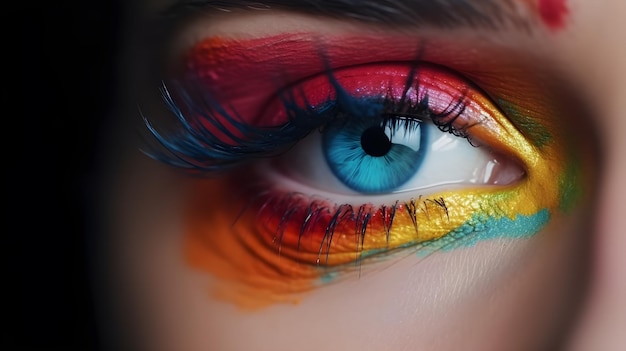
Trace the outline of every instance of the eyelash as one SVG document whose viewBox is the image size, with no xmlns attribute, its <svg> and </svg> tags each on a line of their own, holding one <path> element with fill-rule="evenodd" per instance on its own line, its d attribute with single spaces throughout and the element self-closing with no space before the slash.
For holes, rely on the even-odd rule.
<svg viewBox="0 0 626 351">
<path fill-rule="evenodd" d="M 300 243 L 307 233 L 315 233 L 312 227 L 320 224 L 324 229 L 317 252 L 317 257 L 314 262 L 316 266 L 330 267 L 329 260 L 333 238 L 337 229 L 346 226 L 354 229 L 355 262 L 360 265 L 364 248 L 365 238 L 368 228 L 371 233 L 373 225 L 381 226 L 388 245 L 396 214 L 401 210 L 409 216 L 417 238 L 419 228 L 418 217 L 418 211 L 438 213 L 449 220 L 448 209 L 444 198 L 413 198 L 403 203 L 397 201 L 391 205 L 384 205 L 377 207 L 370 204 L 361 205 L 356 207 L 349 204 L 331 205 L 322 200 L 307 197 L 299 193 L 276 195 L 267 194 L 255 200 L 260 204 L 251 203 L 247 206 L 258 207 L 257 219 L 261 220 L 272 215 L 272 210 L 279 213 L 280 220 L 277 226 L 271 241 L 275 244 L 277 253 L 281 253 L 284 235 L 290 225 L 294 225 L 298 227 L 297 251 L 300 251 Z M 404 246 L 413 246 L 415 250 L 425 249 L 434 246 L 433 252 L 451 246 L 459 237 L 442 241 L 438 239 L 416 242 L 394 248 L 407 248 Z M 268 187 L 258 184 L 257 194 Z M 342 263 L 334 268 L 343 268 Z M 320 259 L 325 255 L 325 263 Z M 270 212 L 266 217 L 266 210 Z M 309 205 L 302 206 L 303 202 Z"/>
<path fill-rule="evenodd" d="M 364 101 L 350 95 L 334 77 L 333 70 L 328 69 L 326 75 L 334 90 L 336 99 L 328 102 L 331 106 L 311 106 L 305 101 L 306 107 L 299 106 L 296 100 L 296 93 L 305 94 L 289 88 L 277 94 L 290 117 L 286 123 L 273 127 L 257 127 L 246 122 L 237 114 L 235 105 L 231 113 L 208 93 L 201 83 L 190 77 L 184 84 L 177 81 L 173 82 L 173 90 L 168 88 L 164 82 L 161 88 L 162 99 L 178 121 L 182 129 L 174 134 L 164 134 L 158 131 L 146 116 L 142 116 L 145 125 L 162 147 L 149 147 L 145 152 L 148 156 L 167 164 L 185 169 L 193 173 L 206 175 L 213 173 L 218 173 L 256 159 L 275 157 L 289 150 L 292 146 L 315 130 L 323 132 L 330 123 L 336 123 L 342 116 L 341 112 L 353 110 Z M 394 129 L 401 125 L 407 130 L 413 121 L 429 120 L 441 131 L 468 140 L 472 146 L 479 146 L 470 137 L 467 130 L 473 126 L 453 127 L 454 122 L 465 110 L 465 95 L 461 96 L 440 113 L 436 113 L 429 108 L 429 97 L 426 93 L 413 104 L 407 96 L 409 89 L 420 90 L 419 80 L 415 79 L 417 70 L 412 68 L 406 81 L 402 97 L 399 101 L 386 97 L 373 103 L 384 105 L 383 127 L 391 125 Z"/>
</svg>

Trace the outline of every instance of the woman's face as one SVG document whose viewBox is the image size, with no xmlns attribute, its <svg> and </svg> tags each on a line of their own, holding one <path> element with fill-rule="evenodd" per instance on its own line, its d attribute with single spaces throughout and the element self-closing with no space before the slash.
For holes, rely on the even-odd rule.
<svg viewBox="0 0 626 351">
<path fill-rule="evenodd" d="M 578 0 L 346 1 L 163 1 L 140 1 L 132 7 L 121 77 L 120 97 L 107 162 L 110 176 L 104 184 L 102 255 L 102 320 L 112 349 L 173 350 L 593 350 L 626 345 L 618 329 L 626 320 L 622 297 L 625 293 L 623 217 L 619 213 L 626 173 L 625 106 L 626 53 L 619 39 L 625 28 L 626 3 Z"/>
</svg>

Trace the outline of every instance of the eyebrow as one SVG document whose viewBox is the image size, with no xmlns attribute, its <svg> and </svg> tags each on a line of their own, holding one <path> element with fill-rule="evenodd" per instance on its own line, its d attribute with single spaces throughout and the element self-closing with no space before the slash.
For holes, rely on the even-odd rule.
<svg viewBox="0 0 626 351">
<path fill-rule="evenodd" d="M 329 18 L 348 19 L 369 23 L 376 23 L 392 26 L 404 26 L 408 25 L 413 27 L 426 26 L 449 29 L 462 27 L 481 28 L 496 30 L 510 27 L 529 32 L 535 18 L 533 14 L 537 7 L 534 0 L 270 0 L 258 1 L 236 0 L 225 1 L 207 0 L 178 0 L 165 11 L 165 15 L 178 15 L 186 12 L 200 10 L 232 11 L 237 9 L 252 10 L 268 10 L 275 9 L 324 16 Z"/>
</svg>

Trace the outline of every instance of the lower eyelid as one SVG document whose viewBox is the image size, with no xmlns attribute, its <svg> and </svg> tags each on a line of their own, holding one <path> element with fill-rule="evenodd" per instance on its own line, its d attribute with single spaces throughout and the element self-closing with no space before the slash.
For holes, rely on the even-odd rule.
<svg viewBox="0 0 626 351">
<path fill-rule="evenodd" d="M 489 220 L 479 218 L 468 227 L 443 241 L 431 240 L 450 234 L 450 229 L 463 228 L 465 215 L 480 209 L 491 208 L 486 213 L 496 213 L 503 210 L 497 203 L 505 203 L 516 196 L 514 189 L 478 193 L 474 191 L 443 193 L 411 200 L 394 208 L 388 205 L 385 209 L 367 204 L 360 215 L 356 209 L 355 218 L 362 221 L 365 216 L 369 216 L 363 237 L 356 219 L 343 221 L 335 229 L 334 244 L 329 245 L 324 233 L 334 214 L 330 211 L 323 213 L 323 219 L 316 219 L 300 238 L 303 221 L 298 219 L 314 201 L 310 198 L 296 196 L 262 184 L 253 186 L 233 197 L 233 189 L 241 189 L 242 181 L 255 176 L 248 174 L 244 176 L 231 177 L 228 182 L 221 180 L 197 180 L 192 187 L 187 215 L 186 255 L 190 264 L 215 274 L 227 284 L 220 285 L 229 300 L 241 306 L 256 308 L 277 302 L 291 301 L 298 298 L 298 294 L 309 291 L 322 283 L 327 275 L 350 272 L 371 261 L 370 255 L 382 250 L 392 255 L 392 248 L 401 248 L 412 242 L 413 249 L 427 253 L 460 245 L 464 236 L 471 242 L 474 231 L 489 227 Z M 319 200 L 320 209 L 335 205 Z M 291 208 L 300 211 L 289 218 L 285 218 Z M 220 200 L 230 199 L 227 207 Z M 423 242 L 426 246 L 415 246 L 415 242 Z M 238 213 L 242 206 L 246 208 L 243 213 Z M 537 223 L 547 219 L 541 216 Z"/>
<path fill-rule="evenodd" d="M 392 247 L 405 247 L 407 242 L 422 242 L 427 245 L 423 247 L 412 245 L 413 249 L 404 253 L 419 251 L 423 254 L 464 245 L 461 239 L 465 237 L 471 245 L 473 236 L 490 226 L 489 218 L 479 219 L 451 237 L 450 230 L 464 227 L 463 217 L 482 208 L 493 214 L 506 210 L 500 204 L 516 202 L 518 187 L 488 192 L 463 191 L 437 194 L 407 201 L 395 214 L 390 206 L 385 210 L 372 205 L 365 207 L 364 213 L 355 217 L 371 215 L 365 227 L 364 241 L 353 220 L 345 221 L 335 231 L 334 245 L 325 246 L 324 232 L 334 214 L 328 212 L 323 219 L 317 219 L 301 240 L 301 247 L 296 246 L 303 221 L 297 219 L 313 201 L 305 197 L 290 203 L 286 199 L 294 194 L 284 193 L 272 186 L 250 186 L 254 175 L 249 173 L 245 176 L 230 177 L 228 183 L 223 180 L 197 180 L 191 190 L 193 199 L 189 204 L 187 214 L 186 256 L 191 265 L 214 273 L 222 282 L 219 286 L 219 296 L 246 308 L 257 308 L 280 302 L 296 302 L 301 294 L 310 291 L 325 281 L 324 277 L 353 271 L 373 260 L 369 255 L 382 249 L 389 254 L 394 254 Z M 532 219 L 537 227 L 525 228 L 526 235 L 534 233 L 549 218 L 542 214 L 536 219 Z M 289 209 L 297 209 L 301 212 L 281 223 Z M 248 191 L 240 193 L 242 184 L 249 186 Z M 442 241 L 429 241 L 438 237 L 448 238 Z M 334 205 L 320 201 L 320 207 Z M 390 234 L 386 235 L 386 228 L 392 228 Z M 416 231 L 415 222 L 421 230 Z M 392 216 L 395 224 L 389 222 Z M 243 214 L 238 211 L 245 207 Z M 245 199 L 254 199 L 252 203 Z"/>
<path fill-rule="evenodd" d="M 366 205 L 362 214 L 356 206 L 352 209 L 352 219 L 342 221 L 333 231 L 333 242 L 328 241 L 327 229 L 337 213 L 335 204 L 318 198 L 319 206 L 328 208 L 323 217 L 310 220 L 307 229 L 303 231 L 305 213 L 315 199 L 305 196 L 290 202 L 293 193 L 285 193 L 274 185 L 254 184 L 258 177 L 249 172 L 226 179 L 193 181 L 197 185 L 192 187 L 186 220 L 186 256 L 190 264 L 213 273 L 220 279 L 220 296 L 242 307 L 256 308 L 279 302 L 297 301 L 300 293 L 306 293 L 325 281 L 324 277 L 352 271 L 374 259 L 369 255 L 382 251 L 390 254 L 396 251 L 390 249 L 410 245 L 414 249 L 405 252 L 421 251 L 425 253 L 462 246 L 463 237 L 470 246 L 473 237 L 504 230 L 496 227 L 483 231 L 493 225 L 490 218 L 502 218 L 513 226 L 517 220 L 524 235 L 531 235 L 539 229 L 550 216 L 541 210 L 551 206 L 545 198 L 538 203 L 525 203 L 528 181 L 504 188 L 488 190 L 468 189 L 438 193 L 399 202 L 395 209 L 392 202 L 384 209 L 378 205 Z M 473 222 L 464 220 L 480 213 Z M 526 217 L 533 225 L 521 224 Z M 455 227 L 462 231 L 454 232 Z"/>
</svg>

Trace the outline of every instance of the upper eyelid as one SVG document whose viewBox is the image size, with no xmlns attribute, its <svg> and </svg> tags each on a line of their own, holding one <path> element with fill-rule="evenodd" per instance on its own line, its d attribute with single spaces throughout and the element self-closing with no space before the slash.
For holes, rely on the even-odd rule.
<svg viewBox="0 0 626 351">
<path fill-rule="evenodd" d="M 240 156 L 245 160 L 249 157 L 256 155 L 259 151 L 254 150 L 265 150 L 266 147 L 258 148 L 255 143 L 250 144 L 245 138 L 262 133 L 262 129 L 255 129 L 254 125 L 247 122 L 238 120 L 239 116 L 236 110 L 231 113 L 216 101 L 204 91 L 202 81 L 191 81 L 196 89 L 191 91 L 191 96 L 187 90 L 178 90 L 179 98 L 183 98 L 182 105 L 173 100 L 168 91 L 164 90 L 164 97 L 169 107 L 179 120 L 184 128 L 192 138 L 187 140 L 186 138 L 179 140 L 175 137 L 171 139 L 166 135 L 161 134 L 155 130 L 149 120 L 145 119 L 147 126 L 157 138 L 170 152 L 173 151 L 176 158 L 169 158 L 160 153 L 155 154 L 156 158 L 176 166 L 187 168 L 190 166 L 193 169 L 212 172 L 220 169 L 225 165 L 234 164 L 238 164 Z M 492 102 L 487 101 L 482 101 L 485 96 L 474 88 L 470 88 L 471 84 L 464 87 L 473 94 L 477 93 L 484 97 L 479 100 L 470 99 L 464 106 L 475 110 L 474 114 L 478 113 L 483 116 L 483 112 L 493 116 L 499 116 L 501 112 L 492 109 Z M 511 128 L 509 122 L 498 119 L 492 121 L 491 118 L 483 117 L 487 118 L 492 127 L 486 129 L 493 129 L 498 130 L 501 135 L 506 135 L 505 140 L 518 138 L 517 133 Z M 287 140 L 285 145 L 289 145 L 301 139 L 304 136 L 296 132 L 303 127 L 292 126 L 296 129 L 290 128 L 290 133 L 285 134 L 283 129 L 284 126 L 282 122 L 275 125 L 282 131 L 277 130 L 273 133 L 278 133 L 283 136 Z M 220 150 L 236 144 L 241 146 L 241 150 L 247 151 L 244 153 L 235 153 L 225 159 L 218 157 L 222 154 L 231 154 L 229 153 L 222 153 Z M 202 150 L 194 151 L 183 145 L 203 145 L 207 142 L 210 144 L 219 146 L 215 151 L 211 150 L 201 151 Z M 503 141 L 502 147 L 511 153 L 520 156 L 519 158 L 525 159 L 535 152 L 526 152 L 523 158 L 514 147 Z M 228 132 L 229 128 L 234 128 L 244 136 L 244 140 Z M 329 83 L 333 81 L 334 73 L 329 77 L 323 73 L 317 75 L 325 81 L 330 78 Z M 481 133 L 491 141 L 494 131 L 486 132 Z M 205 158 L 214 154 L 216 162 L 215 166 L 210 159 L 214 156 L 209 157 L 209 163 L 204 163 Z M 192 153 L 180 153 L 176 152 L 181 148 L 186 149 Z M 455 74 L 454 75 L 453 81 L 466 79 Z M 275 111 L 271 110 L 271 116 L 278 116 Z M 408 87 L 412 87 L 411 78 L 407 83 Z M 208 130 L 203 124 L 210 121 Z M 264 139 L 261 137 L 261 145 L 265 145 Z M 211 130 L 218 131 L 217 137 Z M 264 111 L 262 114 L 254 117 L 264 117 Z M 339 87 L 337 91 L 342 91 L 341 84 Z M 354 72 L 353 68 L 347 71 Z M 201 95 L 193 94 L 194 91 Z M 439 71 L 441 75 L 445 71 Z M 197 99 L 201 99 L 198 105 Z M 318 123 L 324 123 L 321 119 Z M 304 122 L 308 125 L 312 122 Z M 309 126 L 304 129 L 310 130 Z M 422 89 L 417 87 L 413 87 L 415 89 Z M 177 144 L 182 141 L 184 144 Z M 371 66 L 366 64 L 366 68 Z M 342 72 L 340 68 L 337 72 Z M 415 77 L 419 76 L 418 72 Z M 201 122 L 204 118 L 205 122 Z M 274 125 L 270 123 L 269 126 Z M 224 131 L 219 132 L 220 129 Z"/>
<path fill-rule="evenodd" d="M 428 62 L 453 71 L 476 85 L 495 102 L 504 95 L 510 95 L 509 86 L 517 86 L 516 94 L 523 90 L 529 97 L 537 98 L 536 81 L 544 78 L 546 72 L 536 73 L 550 68 L 546 61 L 530 55 L 523 55 L 516 51 L 482 42 L 469 44 L 436 38 L 427 40 L 409 36 L 393 37 L 386 35 L 344 35 L 319 37 L 314 33 L 303 32 L 275 35 L 244 40 L 215 37 L 211 37 L 200 42 L 187 51 L 178 65 L 193 61 L 193 66 L 182 69 L 202 70 L 219 73 L 220 77 L 215 79 L 215 91 L 220 95 L 235 88 L 238 95 L 245 96 L 245 90 L 241 90 L 240 80 L 244 79 L 249 86 L 263 85 L 269 80 L 273 91 L 284 89 L 321 72 L 330 66 L 335 70 L 351 66 L 384 62 Z M 271 98 L 268 89 L 256 89 L 246 94 L 264 95 L 267 99 Z"/>
<path fill-rule="evenodd" d="M 481 84 L 487 81 L 494 81 L 493 76 L 495 72 L 507 80 L 513 74 L 525 79 L 529 67 L 528 60 L 515 52 L 486 43 L 456 43 L 452 40 L 441 40 L 437 37 L 427 40 L 412 36 L 391 37 L 385 34 L 344 35 L 320 37 L 315 33 L 302 32 L 277 35 L 243 40 L 217 37 L 205 38 L 186 52 L 176 65 L 187 64 L 190 56 L 201 57 L 207 53 L 194 52 L 200 49 L 210 53 L 207 63 L 197 62 L 193 65 L 209 65 L 212 70 L 216 68 L 226 75 L 216 85 L 220 92 L 229 91 L 231 82 L 238 86 L 243 77 L 252 87 L 260 81 L 276 78 L 281 73 L 286 79 L 281 87 L 286 87 L 315 74 L 324 69 L 323 59 L 318 59 L 314 67 L 307 68 L 284 51 L 301 52 L 309 50 L 314 56 L 319 46 L 327 48 L 328 58 L 334 69 L 366 63 L 389 61 L 410 61 L 415 59 L 420 46 L 424 47 L 424 61 L 431 62 L 447 67 L 459 73 L 478 85 L 483 90 L 494 94 L 488 94 L 493 101 L 498 99 L 497 89 L 492 90 L 490 86 Z M 253 95 L 266 94 L 266 99 L 271 97 L 267 89 L 256 89 Z M 247 64 L 249 74 L 241 73 L 240 62 Z M 533 88 L 530 78 L 525 84 L 527 89 Z M 375 50 L 366 49 L 364 43 L 369 43 Z M 272 89 L 280 89 L 281 85 L 273 83 Z M 493 65 L 500 66 L 507 70 L 493 69 Z M 337 50 L 345 50 L 345 54 L 336 55 Z M 229 47 L 236 47 L 232 52 L 227 51 Z M 256 52 L 264 52 L 259 56 L 254 56 Z M 271 56 L 273 65 L 268 65 Z M 499 60 L 491 64 L 495 57 Z M 203 48 L 205 42 L 210 44 Z"/>
</svg>

